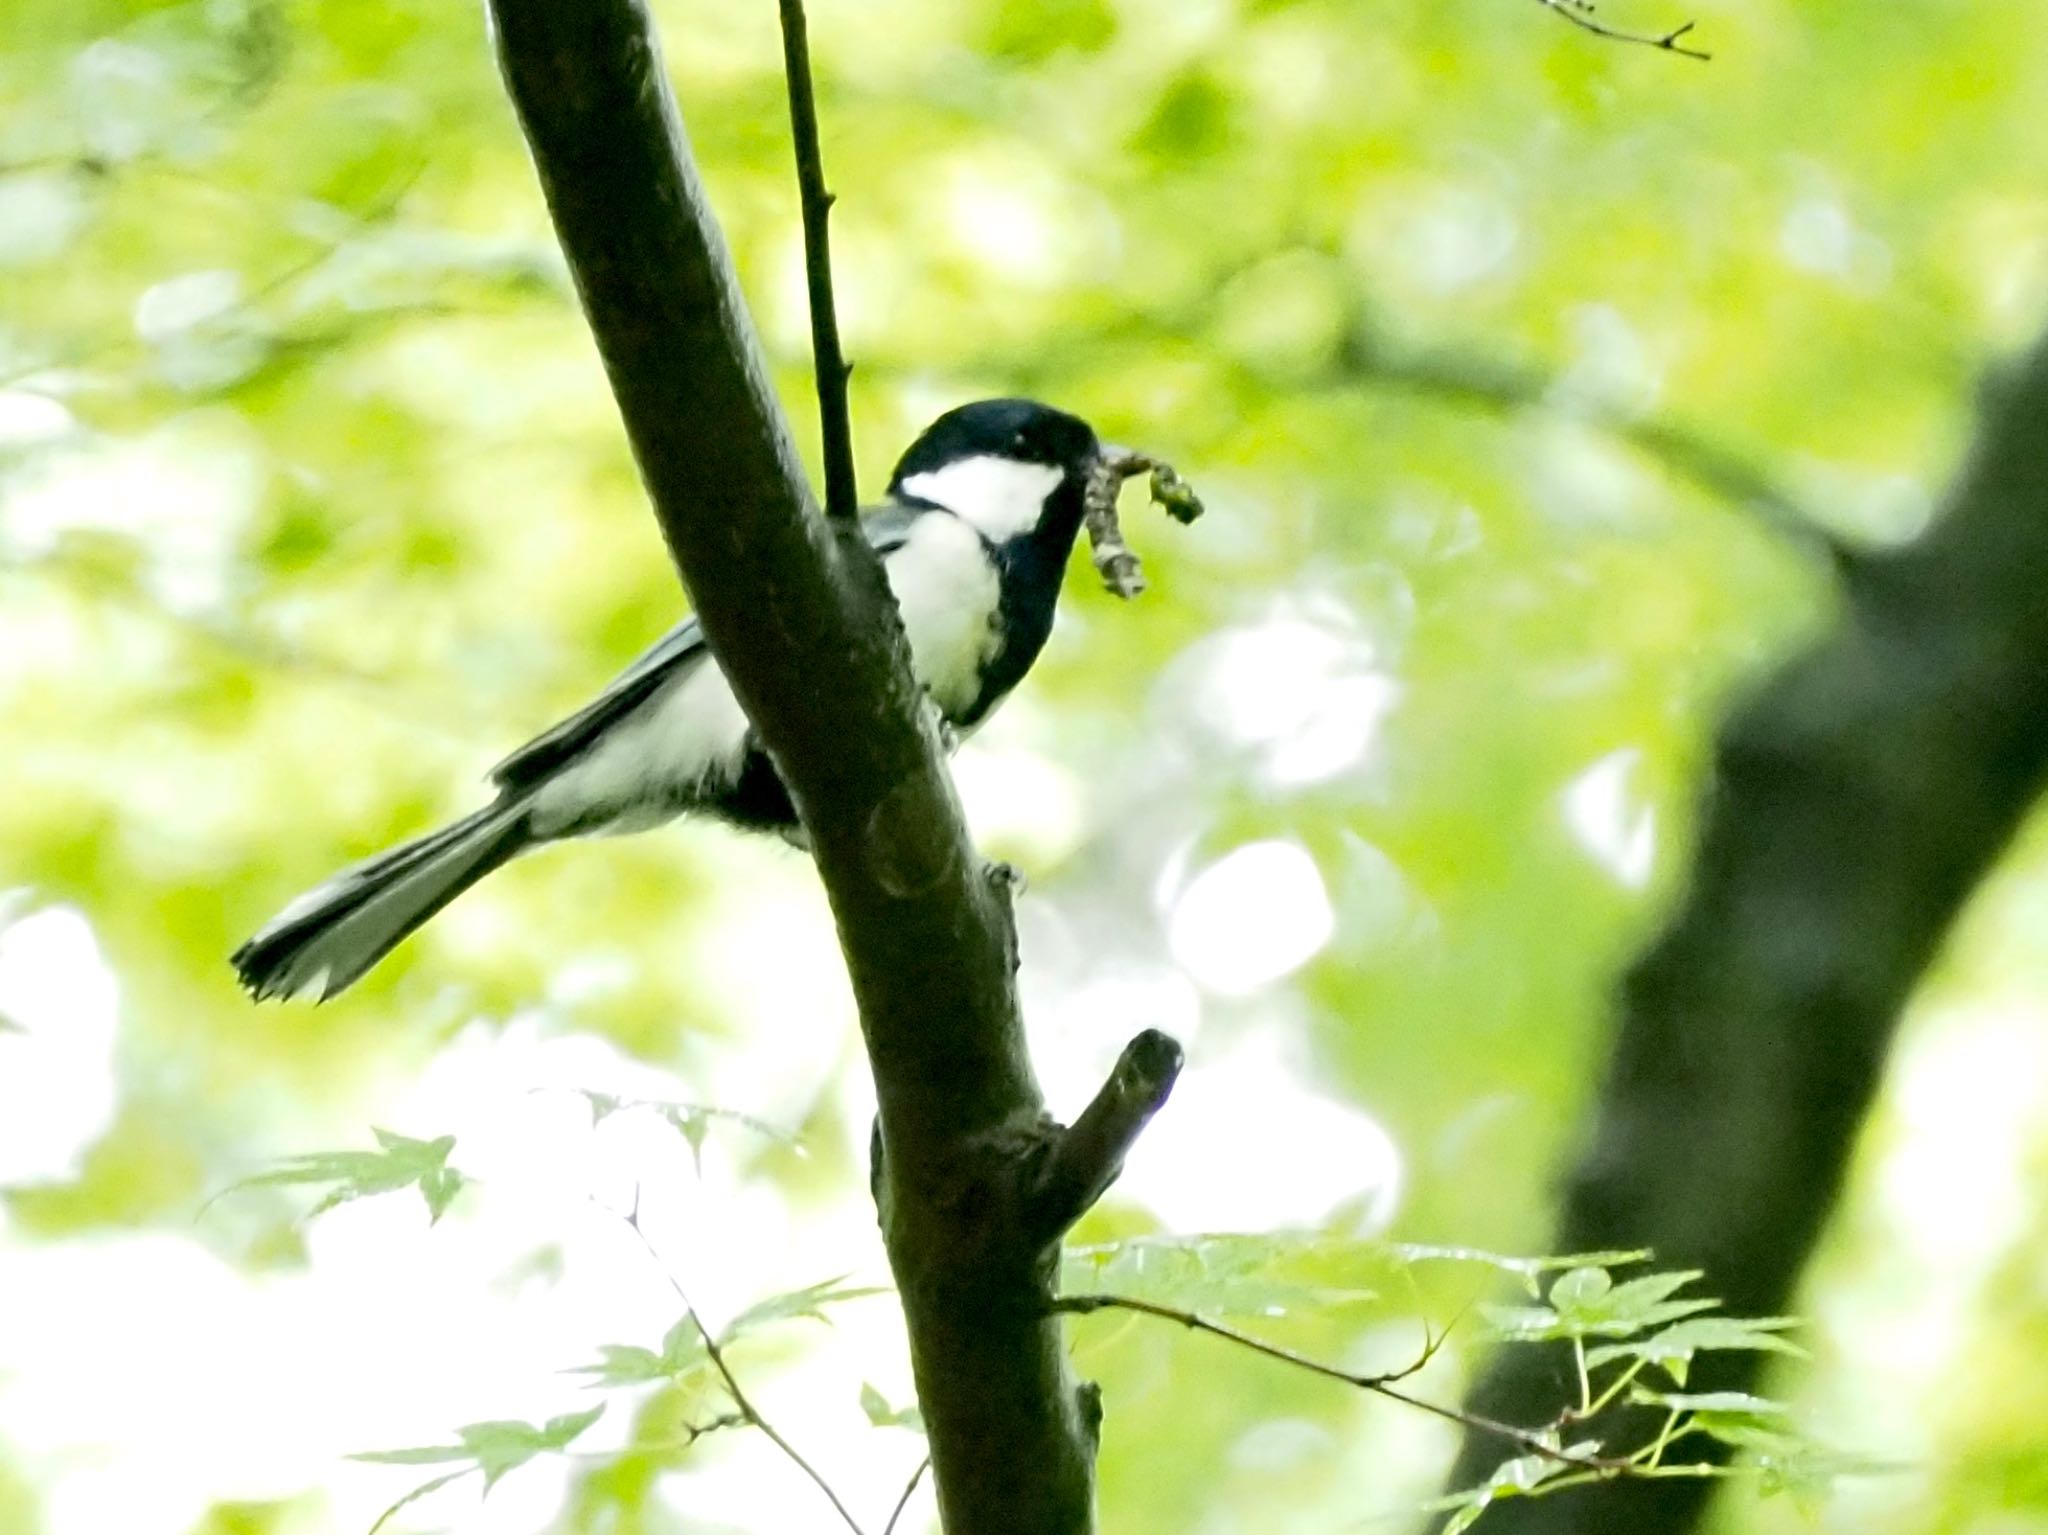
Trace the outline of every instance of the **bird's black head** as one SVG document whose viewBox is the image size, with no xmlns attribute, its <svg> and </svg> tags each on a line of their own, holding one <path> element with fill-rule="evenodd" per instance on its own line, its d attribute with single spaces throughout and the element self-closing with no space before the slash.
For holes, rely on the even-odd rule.
<svg viewBox="0 0 2048 1535">
<path fill-rule="evenodd" d="M 1084 483 L 1103 450 L 1094 430 L 1083 420 L 1035 401 L 997 398 L 961 406 L 937 418 L 903 454 L 888 486 L 893 497 L 931 502 L 957 514 L 997 544 L 1034 533 L 1070 541 L 1080 522 Z"/>
<path fill-rule="evenodd" d="M 1032 400 L 1011 398 L 977 401 L 946 412 L 929 425 L 898 461 L 889 489 L 896 493 L 908 478 L 938 470 L 965 459 L 987 456 L 1056 468 L 1077 477 L 1086 477 L 1101 449 L 1092 427 L 1077 417 Z"/>
</svg>

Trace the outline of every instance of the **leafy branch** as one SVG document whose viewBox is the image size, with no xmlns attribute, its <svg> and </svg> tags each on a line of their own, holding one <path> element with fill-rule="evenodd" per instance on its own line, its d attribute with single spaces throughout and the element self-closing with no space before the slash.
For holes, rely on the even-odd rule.
<svg viewBox="0 0 2048 1535">
<path fill-rule="evenodd" d="M 458 1444 L 356 1453 L 348 1458 L 358 1461 L 394 1465 L 429 1465 L 463 1462 L 459 1469 L 430 1478 L 391 1503 L 371 1526 L 368 1535 L 376 1535 L 399 1511 L 438 1490 L 471 1475 L 481 1474 L 486 1493 L 502 1476 L 544 1453 L 563 1451 L 603 1414 L 604 1403 L 582 1412 L 560 1415 L 539 1426 L 513 1420 L 478 1422 L 458 1429 Z"/>
<path fill-rule="evenodd" d="M 866 1534 L 822 1473 L 759 1411 L 744 1390 L 725 1357 L 723 1345 L 747 1325 L 786 1316 L 815 1315 L 824 1298 L 821 1287 L 798 1293 L 796 1309 L 789 1309 L 787 1296 L 776 1302 L 763 1302 L 734 1320 L 721 1341 L 706 1329 L 687 1293 L 648 1236 L 640 1219 L 638 1187 L 631 1211 L 620 1216 L 660 1270 L 684 1308 L 684 1318 L 744 1422 L 758 1429 L 817 1486 L 853 1535 Z"/>
<path fill-rule="evenodd" d="M 1096 1292 L 1060 1295 L 1051 1305 L 1059 1313 L 1082 1316 L 1114 1310 L 1172 1322 L 1313 1375 L 1375 1394 L 1509 1444 L 1518 1452 L 1481 1484 L 1437 1499 L 1427 1509 L 1447 1513 L 1446 1535 L 1465 1530 L 1496 1501 L 1613 1480 L 1757 1476 L 1766 1490 L 1811 1495 L 1837 1473 L 1868 1468 L 1824 1453 L 1791 1428 L 1784 1404 L 1743 1392 L 1686 1393 L 1647 1384 L 1646 1373 L 1656 1370 L 1681 1389 L 1695 1354 L 1719 1350 L 1804 1355 L 1784 1334 L 1792 1319 L 1710 1316 L 1718 1301 L 1680 1294 L 1701 1277 L 1697 1271 L 1654 1272 L 1616 1284 L 1606 1264 L 1637 1261 L 1642 1254 L 1598 1254 L 1605 1263 L 1550 1259 L 1514 1260 L 1460 1249 L 1395 1248 L 1379 1253 L 1401 1265 L 1442 1257 L 1482 1262 L 1519 1271 L 1541 1298 L 1539 1304 L 1481 1307 L 1492 1340 L 1511 1343 L 1570 1343 L 1576 1367 L 1578 1394 L 1548 1423 L 1526 1427 L 1430 1400 L 1401 1385 L 1432 1362 L 1452 1330 L 1431 1331 L 1418 1358 L 1398 1369 L 1373 1374 L 1348 1370 L 1252 1335 L 1191 1307 L 1137 1295 Z M 1655 1411 L 1655 1428 L 1625 1450 L 1610 1452 L 1597 1437 L 1571 1437 L 1618 1405 Z M 1704 1440 L 1753 1455 L 1751 1465 L 1733 1468 L 1706 1457 L 1673 1459 L 1673 1448 L 1688 1440 Z M 1226 1286 L 1244 1278 L 1244 1253 L 1236 1253 L 1221 1296 L 1242 1298 Z M 1542 1293 L 1535 1277 L 1570 1262 Z M 1242 1238 L 1246 1252 L 1273 1247 L 1270 1239 Z M 1287 1310 L 1261 1291 L 1269 1315 Z M 1216 1284 L 1196 1263 L 1196 1284 Z M 1218 1238 L 1203 1238 L 1198 1251 L 1215 1251 Z M 1150 1249 L 1173 1251 L 1178 1243 L 1153 1241 Z"/>
<path fill-rule="evenodd" d="M 715 1122 L 735 1125 L 803 1154 L 803 1147 L 797 1136 L 781 1127 L 747 1113 L 723 1107 L 662 1099 L 640 1098 L 581 1088 L 573 1089 L 589 1106 L 593 1127 L 616 1114 L 635 1111 L 651 1113 L 670 1125 L 684 1140 L 701 1172 L 701 1152 L 710 1128 Z M 551 1089 L 537 1088 L 536 1093 Z"/>
<path fill-rule="evenodd" d="M 289 1158 L 273 1169 L 237 1181 L 210 1198 L 203 1209 L 232 1193 L 258 1187 L 327 1184 L 329 1189 L 305 1216 L 308 1220 L 349 1201 L 417 1186 L 434 1222 L 438 1222 L 456 1196 L 471 1180 L 447 1163 L 457 1139 L 449 1134 L 430 1140 L 413 1139 L 382 1129 L 373 1129 L 380 1150 L 315 1152 Z"/>
</svg>

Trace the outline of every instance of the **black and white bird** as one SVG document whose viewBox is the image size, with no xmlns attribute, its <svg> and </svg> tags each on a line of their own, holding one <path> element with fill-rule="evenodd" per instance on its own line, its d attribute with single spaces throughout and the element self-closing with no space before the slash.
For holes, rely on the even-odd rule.
<svg viewBox="0 0 2048 1535">
<path fill-rule="evenodd" d="M 305 995 L 324 1001 L 355 982 L 403 939 L 481 878 L 530 848 L 565 838 L 645 830 L 690 812 L 792 837 L 801 834 L 790 799 L 693 619 L 686 619 L 630 665 L 591 703 L 505 758 L 492 772 L 495 801 L 439 830 L 352 866 L 293 901 L 231 957 L 242 984 L 258 998 Z M 1003 398 L 966 405 L 938 417 L 903 455 L 890 481 L 887 504 L 863 517 L 866 536 L 883 559 L 918 679 L 957 740 L 982 725 L 1033 664 L 1050 634 L 1064 570 L 1083 519 L 1086 483 L 1105 450 L 1085 421 L 1036 402 Z"/>
</svg>

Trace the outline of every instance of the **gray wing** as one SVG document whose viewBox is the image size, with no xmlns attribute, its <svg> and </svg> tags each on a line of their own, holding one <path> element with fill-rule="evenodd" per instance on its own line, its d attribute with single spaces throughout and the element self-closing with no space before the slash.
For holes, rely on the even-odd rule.
<svg viewBox="0 0 2048 1535">
<path fill-rule="evenodd" d="M 534 784 L 583 752 L 609 729 L 659 692 L 665 685 L 709 656 L 696 617 L 685 618 L 632 662 L 593 701 L 502 759 L 490 772 L 490 781 L 503 791 L 518 791 Z M 914 523 L 931 509 L 921 506 L 891 505 L 863 517 L 862 529 L 875 552 L 885 555 L 903 546 Z"/>
</svg>

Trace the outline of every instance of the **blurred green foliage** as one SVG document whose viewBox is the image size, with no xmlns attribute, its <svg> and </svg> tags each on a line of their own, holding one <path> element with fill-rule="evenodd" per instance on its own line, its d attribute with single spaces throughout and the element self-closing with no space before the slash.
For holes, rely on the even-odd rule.
<svg viewBox="0 0 2048 1535">
<path fill-rule="evenodd" d="M 1551 1175 L 1597 1078 L 1609 983 L 1682 874 L 1696 770 L 1720 700 L 1830 611 L 1825 574 L 1742 498 L 1714 494 L 1642 424 L 1693 430 L 1844 538 L 1885 544 L 1923 526 L 1970 422 L 1972 379 L 2048 310 L 2048 54 L 2025 0 L 1873 7 L 1720 0 L 1697 12 L 1709 66 L 1603 44 L 1513 0 L 1363 6 L 1334 0 L 817 0 L 812 17 L 863 485 L 935 409 L 982 392 L 1036 392 L 1181 465 L 1212 509 L 1193 530 L 1131 515 L 1153 590 L 1125 609 L 1077 572 L 1057 642 L 965 781 L 991 851 L 1027 866 L 1025 977 L 1039 1010 L 1133 976 L 1198 1024 L 1193 1060 L 1272 1037 L 1317 1092 L 1385 1126 L 1399 1181 L 1327 1215 L 1409 1239 L 1540 1250 Z M 750 1146 L 754 1178 L 805 1211 L 861 1201 L 863 1123 L 822 1081 L 859 1071 L 840 994 L 770 984 L 835 963 L 796 860 L 700 829 L 550 856 L 495 876 L 338 1006 L 259 1011 L 234 991 L 223 957 L 262 917 L 336 865 L 473 802 L 482 768 L 598 685 L 680 606 L 472 8 L 327 0 L 11 0 L 0 55 L 0 884 L 23 894 L 0 920 L 75 907 L 119 984 L 106 1120 L 50 1165 L 10 1158 L 0 1265 L 119 1233 L 168 1233 L 254 1275 L 304 1261 L 282 1211 L 190 1224 L 200 1200 L 275 1155 L 349 1144 L 477 1017 L 609 1040 L 688 1085 L 745 1040 L 801 1037 L 820 1058 L 718 1100 L 804 1124 L 810 1156 Z M 2048 1330 L 2048 1232 L 2036 1022 L 2048 978 L 2048 848 L 2036 834 L 1999 876 L 1922 1008 L 1812 1295 L 1817 1359 L 1806 1398 L 1832 1438 L 1917 1464 L 1909 1485 L 1842 1493 L 1822 1517 L 1844 1531 L 2048 1532 L 2040 1345 Z M 1106 1529 L 1337 1531 L 1427 1493 L 1444 1441 L 1309 1383 L 1151 1331 L 1100 1328 L 1078 1346 L 1107 1391 Z M 802 440 L 816 436 L 773 5 L 663 0 L 682 107 Z M 1331 908 L 1329 941 L 1247 983 L 1206 976 L 1174 926 L 1204 867 L 1267 839 L 1306 849 Z M 660 1463 L 573 1491 L 561 1528 L 661 1531 Z M 0 1065 L 34 1101 L 47 1038 L 82 1038 L 83 1007 L 36 1010 L 0 988 Z M 224 1485 L 196 1530 L 325 1530 L 315 1477 L 253 1497 Z M 38 1532 L 51 1465 L 14 1435 L 0 1386 L 0 1527 Z M 1247 1180 L 1289 1186 L 1331 1150 L 1261 1123 L 1235 1152 Z M 1371 1349 L 1377 1334 L 1341 1309 L 1283 1324 L 1303 1347 Z M 1131 1202 L 1092 1217 L 1088 1241 L 1147 1234 L 1158 1221 Z M 1774 1531 L 1787 1514 L 1731 1501 L 1728 1531 Z M 0 1142 L 57 1134 L 10 1097 Z M 800 950 L 775 956 L 757 933 L 791 910 Z M 1609 19 L 1655 28 L 1685 18 L 1633 0 Z M 1445 1314 L 1475 1293 L 1449 1283 L 1420 1298 Z"/>
</svg>

